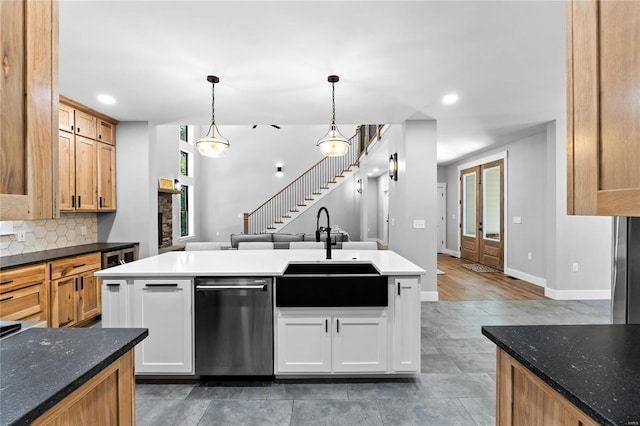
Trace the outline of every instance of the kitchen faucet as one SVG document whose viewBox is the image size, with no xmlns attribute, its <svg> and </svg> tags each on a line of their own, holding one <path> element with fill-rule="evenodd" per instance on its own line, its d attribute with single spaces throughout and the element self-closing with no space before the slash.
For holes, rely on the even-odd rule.
<svg viewBox="0 0 640 426">
<path fill-rule="evenodd" d="M 326 259 L 331 259 L 331 238 L 330 231 L 331 233 L 329 213 L 326 207 L 321 207 L 318 211 L 317 215 L 316 234 L 316 242 L 320 242 L 320 236 L 321 232 L 326 230 L 327 234 L 326 247 Z M 319 226 L 319 222 L 322 211 L 326 212 L 327 220 L 327 227 L 325 228 Z"/>
</svg>

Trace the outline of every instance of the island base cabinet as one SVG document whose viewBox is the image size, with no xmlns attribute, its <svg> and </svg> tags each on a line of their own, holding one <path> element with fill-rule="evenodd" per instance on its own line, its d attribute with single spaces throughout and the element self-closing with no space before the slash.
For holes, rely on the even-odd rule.
<svg viewBox="0 0 640 426">
<path fill-rule="evenodd" d="M 192 312 L 193 284 L 192 280 L 151 280 L 134 280 L 133 303 L 133 327 L 148 328 L 149 336 L 137 346 L 136 363 L 136 374 L 194 374 L 193 351 L 193 333 Z"/>
<path fill-rule="evenodd" d="M 420 313 L 419 280 L 415 278 L 396 278 L 389 281 L 389 301 L 393 310 L 392 315 L 393 319 L 392 334 L 392 360 L 393 370 L 397 372 L 420 372 Z"/>
<path fill-rule="evenodd" d="M 502 350 L 498 348 L 497 355 L 497 426 L 537 425 L 542 426 L 597 426 L 595 422 L 531 372 Z"/>
<path fill-rule="evenodd" d="M 281 309 L 277 311 L 276 339 L 277 363 L 276 374 L 285 373 L 386 373 L 388 369 L 388 335 L 387 310 L 348 313 L 342 312 L 321 312 L 304 314 L 294 309 L 290 310 Z"/>
<path fill-rule="evenodd" d="M 66 425 L 92 425 L 96 426 L 125 425 L 135 425 L 135 391 L 134 368 L 134 350 L 132 349 L 126 353 L 64 399 L 35 420 L 31 424 L 35 426 L 46 425 L 59 426 Z"/>
<path fill-rule="evenodd" d="M 276 347 L 278 360 L 277 372 L 331 372 L 331 337 L 329 326 L 331 320 L 330 316 L 290 316 L 278 315 L 277 322 L 277 343 Z"/>
</svg>

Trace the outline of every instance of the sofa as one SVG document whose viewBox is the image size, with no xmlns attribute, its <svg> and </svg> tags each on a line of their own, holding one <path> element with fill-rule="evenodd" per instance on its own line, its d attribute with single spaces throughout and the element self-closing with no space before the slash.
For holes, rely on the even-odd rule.
<svg viewBox="0 0 640 426">
<path fill-rule="evenodd" d="M 237 233 L 237 234 L 230 234 L 231 248 L 233 249 L 237 249 L 240 242 L 273 242 L 275 249 L 289 249 L 289 243 L 293 241 L 316 241 L 315 233 L 299 233 L 295 234 L 281 233 L 272 233 L 250 234 Z M 349 241 L 349 235 L 344 232 L 331 232 L 331 236 L 332 248 L 342 249 L 342 241 Z M 326 232 L 321 234 L 321 241 L 326 241 Z"/>
</svg>

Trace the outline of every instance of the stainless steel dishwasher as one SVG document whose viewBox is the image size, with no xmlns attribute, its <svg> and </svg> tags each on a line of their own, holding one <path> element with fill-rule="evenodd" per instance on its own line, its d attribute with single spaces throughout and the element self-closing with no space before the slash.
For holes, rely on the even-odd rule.
<svg viewBox="0 0 640 426">
<path fill-rule="evenodd" d="M 195 277 L 195 373 L 200 376 L 258 376 L 273 375 L 273 279 L 260 277 Z"/>
</svg>

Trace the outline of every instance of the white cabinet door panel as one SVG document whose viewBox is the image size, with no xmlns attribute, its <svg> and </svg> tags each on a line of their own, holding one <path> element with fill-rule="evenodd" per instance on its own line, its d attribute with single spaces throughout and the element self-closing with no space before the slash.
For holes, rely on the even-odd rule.
<svg viewBox="0 0 640 426">
<path fill-rule="evenodd" d="M 102 284 L 102 313 L 101 324 L 103 328 L 123 328 L 130 327 L 131 320 L 128 314 L 128 306 L 129 300 L 128 296 L 129 286 L 126 280 L 110 279 L 104 278 Z"/>
<path fill-rule="evenodd" d="M 192 280 L 135 280 L 134 288 L 133 319 L 133 327 L 149 328 L 149 336 L 136 347 L 136 373 L 174 373 L 193 374 L 193 352 L 192 305 Z"/>
<path fill-rule="evenodd" d="M 419 282 L 417 278 L 396 278 L 394 281 L 393 292 L 393 296 L 392 359 L 393 370 L 397 372 L 419 372 L 420 368 L 420 315 Z"/>
<path fill-rule="evenodd" d="M 277 323 L 277 362 L 278 372 L 298 372 L 302 373 L 315 372 L 331 372 L 331 343 L 330 316 L 279 316 Z"/>
<path fill-rule="evenodd" d="M 341 316 L 334 318 L 333 325 L 334 340 L 333 353 L 333 371 L 338 372 L 387 372 L 387 323 L 386 316 L 358 317 Z"/>
</svg>

